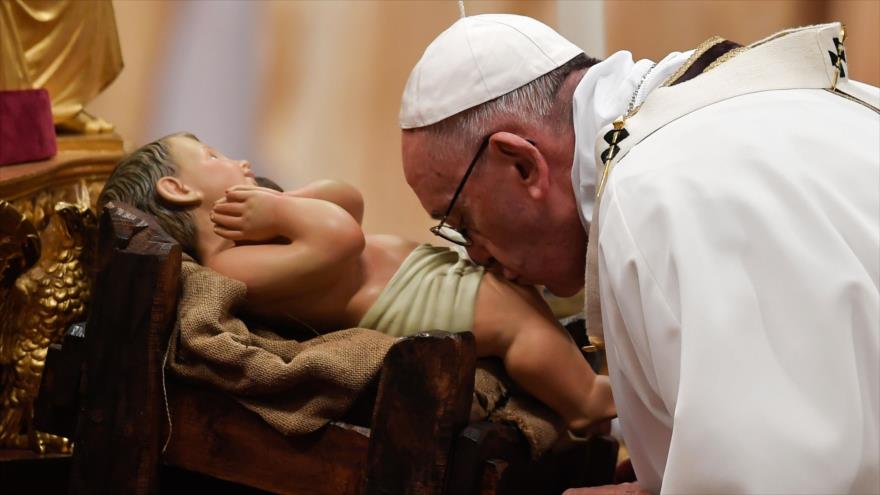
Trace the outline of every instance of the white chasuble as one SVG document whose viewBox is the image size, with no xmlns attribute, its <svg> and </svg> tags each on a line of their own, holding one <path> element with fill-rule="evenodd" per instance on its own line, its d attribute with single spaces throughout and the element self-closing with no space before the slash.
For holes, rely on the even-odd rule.
<svg viewBox="0 0 880 495">
<path fill-rule="evenodd" d="M 640 110 L 625 123 L 629 138 L 623 140 L 600 202 L 598 233 L 599 288 L 608 364 L 623 432 L 640 484 L 654 493 L 880 493 L 880 360 L 880 115 L 880 90 L 848 80 L 838 51 L 840 27 L 837 23 L 789 31 L 754 44 L 688 82 L 651 91 Z M 578 156 L 589 151 L 596 158 L 609 146 L 587 119 L 592 102 L 580 100 L 575 110 Z M 584 218 L 589 219 L 594 197 L 577 193 L 582 184 L 574 183 Z M 827 90 L 834 86 L 858 99 Z"/>
</svg>

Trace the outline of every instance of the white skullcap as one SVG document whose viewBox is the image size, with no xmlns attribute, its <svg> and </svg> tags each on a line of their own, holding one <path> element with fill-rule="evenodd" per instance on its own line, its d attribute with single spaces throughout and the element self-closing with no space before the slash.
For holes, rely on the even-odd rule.
<svg viewBox="0 0 880 495">
<path fill-rule="evenodd" d="M 533 18 L 507 14 L 485 14 L 461 18 L 441 34 L 429 45 L 409 76 L 403 95 L 399 117 L 400 127 L 406 129 L 428 126 L 460 112 L 496 98 L 525 85 L 563 65 L 583 51 L 549 27 Z"/>
</svg>

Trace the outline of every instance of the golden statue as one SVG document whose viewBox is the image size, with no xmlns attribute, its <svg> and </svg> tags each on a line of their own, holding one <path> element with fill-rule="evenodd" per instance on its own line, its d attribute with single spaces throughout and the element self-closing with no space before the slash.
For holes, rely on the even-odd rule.
<svg viewBox="0 0 880 495">
<path fill-rule="evenodd" d="M 110 0 L 1 0 L 0 8 L 0 90 L 15 90 L 45 88 L 51 97 L 54 122 L 58 130 L 79 133 L 99 133 L 112 131 L 112 125 L 85 112 L 84 106 L 112 82 L 120 72 L 123 66 L 113 8 Z"/>
</svg>

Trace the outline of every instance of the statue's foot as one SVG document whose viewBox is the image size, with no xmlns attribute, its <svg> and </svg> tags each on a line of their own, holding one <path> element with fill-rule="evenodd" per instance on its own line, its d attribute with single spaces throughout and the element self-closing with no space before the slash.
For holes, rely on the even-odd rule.
<svg viewBox="0 0 880 495">
<path fill-rule="evenodd" d="M 30 450 L 40 455 L 49 454 L 68 454 L 72 453 L 72 442 L 67 438 L 42 432 L 34 432 L 34 435 L 22 434 L 10 435 L 0 439 L 0 448 L 23 450 Z"/>
<path fill-rule="evenodd" d="M 12 433 L 12 431 L 23 431 L 18 422 L 12 422 L 16 427 L 12 428 L 9 423 L 5 424 L 5 429 L 0 430 L 0 449 L 11 449 L 30 450 L 41 455 L 49 453 L 56 454 L 68 454 L 72 452 L 73 443 L 67 438 L 43 432 L 31 430 L 29 433 Z"/>
<path fill-rule="evenodd" d="M 74 116 L 67 120 L 56 124 L 56 128 L 60 133 L 93 134 L 108 133 L 113 131 L 114 126 L 105 120 L 99 117 L 90 114 L 84 110 L 82 110 Z"/>
<path fill-rule="evenodd" d="M 31 448 L 36 452 L 43 454 L 68 454 L 72 453 L 72 442 L 67 438 L 43 432 L 37 431 L 35 433 L 35 442 L 31 443 Z"/>
</svg>

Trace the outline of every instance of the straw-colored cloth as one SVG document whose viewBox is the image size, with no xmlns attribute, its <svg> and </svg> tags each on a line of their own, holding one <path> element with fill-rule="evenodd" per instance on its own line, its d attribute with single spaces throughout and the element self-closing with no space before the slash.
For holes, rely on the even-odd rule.
<svg viewBox="0 0 880 495">
<path fill-rule="evenodd" d="M 474 399 L 471 410 L 471 421 L 487 420 L 494 422 L 512 424 L 520 430 L 528 441 L 532 458 L 538 458 L 555 444 L 566 431 L 562 418 L 546 406 L 519 389 L 510 379 L 504 370 L 500 360 L 496 359 L 482 359 L 477 362 L 474 387 Z"/>
<path fill-rule="evenodd" d="M 483 267 L 475 264 L 457 250 L 422 243 L 410 253 L 384 288 L 359 323 L 359 327 L 375 329 L 392 336 L 404 336 L 413 334 L 424 329 L 442 330 L 450 332 L 463 332 L 473 329 L 475 301 L 485 271 Z"/>
<path fill-rule="evenodd" d="M 377 375 L 386 353 L 396 339 L 372 330 L 358 328 L 336 331 L 304 341 L 284 339 L 268 331 L 251 330 L 232 314 L 243 304 L 246 292 L 245 284 L 220 275 L 186 258 L 182 265 L 178 320 L 171 338 L 166 365 L 171 372 L 186 379 L 230 394 L 242 405 L 260 416 L 273 427 L 287 436 L 310 433 L 341 417 Z M 471 414 L 471 420 L 487 419 L 516 425 L 528 439 L 533 456 L 538 457 L 553 444 L 562 430 L 560 418 L 546 407 L 522 394 L 510 394 L 514 389 L 498 363 L 480 361 L 475 380 L 475 399 Z"/>
</svg>

